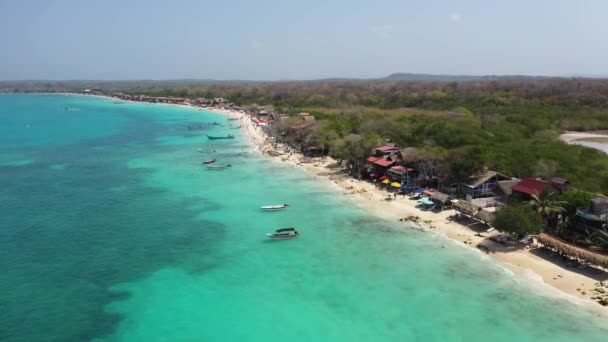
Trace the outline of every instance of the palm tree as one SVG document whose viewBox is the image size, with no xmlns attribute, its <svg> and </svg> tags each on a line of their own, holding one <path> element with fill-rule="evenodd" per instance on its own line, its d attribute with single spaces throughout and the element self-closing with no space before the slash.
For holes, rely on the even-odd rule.
<svg viewBox="0 0 608 342">
<path fill-rule="evenodd" d="M 604 250 L 608 250 L 608 230 L 604 229 L 600 229 L 592 232 L 588 232 L 588 236 L 586 237 L 585 242 L 586 242 L 593 247 L 596 247 Z"/>
<path fill-rule="evenodd" d="M 554 228 L 557 224 L 557 215 L 565 212 L 567 210 L 563 207 L 568 203 L 565 201 L 555 200 L 556 192 L 549 192 L 545 191 L 538 195 L 532 195 L 529 204 L 542 216 L 546 223 L 550 228 Z"/>
</svg>

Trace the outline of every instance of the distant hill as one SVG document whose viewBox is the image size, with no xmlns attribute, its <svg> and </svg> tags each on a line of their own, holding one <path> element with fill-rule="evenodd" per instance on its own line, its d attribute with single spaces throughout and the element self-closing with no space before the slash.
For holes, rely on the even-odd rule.
<svg viewBox="0 0 608 342">
<path fill-rule="evenodd" d="M 460 75 L 441 75 L 425 74 L 403 73 L 394 73 L 384 78 L 379 79 L 381 80 L 396 81 L 421 81 L 444 82 L 480 81 L 505 80 L 535 80 L 557 78 L 559 77 L 537 76 L 515 75 L 488 75 L 482 76 Z"/>
</svg>

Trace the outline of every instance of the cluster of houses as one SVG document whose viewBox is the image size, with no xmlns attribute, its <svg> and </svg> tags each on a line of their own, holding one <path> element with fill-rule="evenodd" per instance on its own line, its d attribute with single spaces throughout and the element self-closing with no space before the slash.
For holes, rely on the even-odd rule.
<svg viewBox="0 0 608 342">
<path fill-rule="evenodd" d="M 240 108 L 234 104 L 229 102 L 223 98 L 200 98 L 192 99 L 181 97 L 161 97 L 145 95 L 132 95 L 120 93 L 114 93 L 110 96 L 119 99 L 129 101 L 133 101 L 155 103 L 177 104 L 201 107 L 220 107 L 228 109 L 234 109 L 239 110 Z"/>
<path fill-rule="evenodd" d="M 181 97 L 166 97 L 143 95 L 131 95 L 118 92 L 119 93 L 113 93 L 108 96 L 121 100 L 154 103 L 176 104 L 183 105 L 188 105 L 198 107 L 212 107 L 225 109 L 242 110 L 239 106 L 233 103 L 231 103 L 226 99 L 221 97 L 215 98 L 200 98 L 192 99 Z M 107 95 L 103 91 L 94 89 L 85 89 L 81 94 L 90 95 L 100 95 L 104 96 Z"/>
<path fill-rule="evenodd" d="M 411 153 L 411 149 L 402 149 L 393 144 L 373 148 L 372 154 L 366 160 L 365 176 L 380 184 L 385 184 L 388 190 L 404 193 L 417 193 L 427 198 L 429 206 L 440 209 L 451 207 L 462 213 L 491 225 L 494 218 L 494 212 L 511 201 L 529 201 L 533 196 L 537 196 L 546 191 L 561 193 L 567 191 L 569 187 L 568 180 L 556 177 L 549 180 L 544 180 L 532 177 L 520 179 L 507 176 L 496 171 L 490 170 L 486 167 L 465 179 L 461 180 L 452 180 L 439 177 L 437 173 L 437 163 L 431 160 L 415 158 L 416 153 Z M 588 206 L 577 211 L 578 225 L 581 230 L 608 228 L 608 197 L 601 195 L 594 195 Z"/>
</svg>

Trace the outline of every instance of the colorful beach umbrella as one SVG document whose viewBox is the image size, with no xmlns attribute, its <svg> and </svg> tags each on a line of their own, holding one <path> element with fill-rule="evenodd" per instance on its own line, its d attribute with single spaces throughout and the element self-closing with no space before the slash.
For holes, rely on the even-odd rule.
<svg viewBox="0 0 608 342">
<path fill-rule="evenodd" d="M 389 184 L 390 182 L 390 180 L 386 179 L 385 179 L 381 182 L 384 184 Z"/>
<path fill-rule="evenodd" d="M 388 177 L 385 175 L 382 176 L 378 179 L 382 180 L 386 180 Z"/>
<path fill-rule="evenodd" d="M 374 178 L 378 175 L 376 173 L 372 173 L 371 172 L 370 177 Z"/>
<path fill-rule="evenodd" d="M 409 189 L 409 185 L 407 184 L 403 184 L 401 187 L 402 190 L 405 190 Z"/>
<path fill-rule="evenodd" d="M 401 187 L 401 183 L 397 182 L 393 182 L 392 184 L 391 182 L 391 186 L 396 187 L 396 188 Z"/>
</svg>

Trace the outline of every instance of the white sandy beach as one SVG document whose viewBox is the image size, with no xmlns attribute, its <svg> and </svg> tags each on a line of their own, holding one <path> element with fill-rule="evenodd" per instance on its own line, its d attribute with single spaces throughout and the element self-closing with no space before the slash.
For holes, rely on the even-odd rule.
<svg viewBox="0 0 608 342">
<path fill-rule="evenodd" d="M 275 161 L 301 167 L 320 180 L 335 188 L 337 194 L 353 197 L 355 203 L 365 210 L 373 214 L 395 222 L 395 226 L 405 229 L 414 224 L 420 228 L 440 234 L 463 245 L 463 247 L 477 249 L 480 243 L 488 249 L 487 255 L 497 261 L 512 272 L 520 279 L 540 288 L 544 294 L 564 296 L 579 304 L 588 305 L 603 314 L 608 314 L 605 310 L 589 298 L 595 295 L 600 281 L 608 281 L 608 273 L 590 268 L 579 268 L 563 261 L 540 249 L 533 250 L 525 249 L 509 250 L 503 246 L 486 238 L 491 234 L 483 232 L 479 237 L 480 229 L 474 230 L 466 225 L 449 220 L 449 216 L 454 214 L 455 210 L 445 210 L 439 213 L 424 211 L 416 208 L 416 201 L 398 196 L 397 200 L 385 201 L 389 194 L 383 190 L 375 189 L 374 185 L 366 181 L 358 180 L 331 166 L 336 165 L 332 158 L 314 158 L 310 163 L 302 163 L 302 154 L 285 154 L 279 144 L 278 152 L 282 155 L 272 157 L 268 155 L 268 151 L 275 151 L 267 135 L 244 115 L 227 110 L 213 109 L 212 111 L 232 117 L 244 117 L 237 122 L 243 125 L 242 131 L 256 151 Z M 417 223 L 406 224 L 398 219 L 417 216 Z"/>
<path fill-rule="evenodd" d="M 608 138 L 608 133 L 606 132 L 596 132 L 598 133 L 590 132 L 578 132 L 568 131 L 560 136 L 560 140 L 561 140 L 567 143 L 572 143 L 576 141 L 577 140 L 582 140 L 592 138 Z"/>
</svg>

